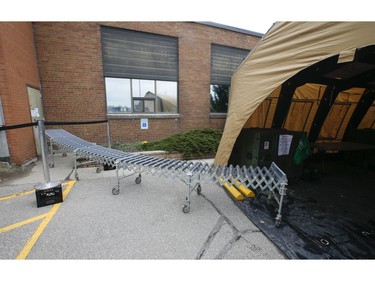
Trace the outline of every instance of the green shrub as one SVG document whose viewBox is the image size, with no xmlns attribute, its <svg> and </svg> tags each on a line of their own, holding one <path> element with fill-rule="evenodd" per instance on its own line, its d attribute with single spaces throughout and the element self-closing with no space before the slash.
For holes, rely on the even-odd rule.
<svg viewBox="0 0 375 281">
<path fill-rule="evenodd" d="M 183 154 L 183 159 L 190 159 L 196 157 L 200 157 L 205 155 L 210 154 L 216 153 L 222 134 L 222 131 L 214 129 L 198 129 L 183 133 L 178 133 L 159 141 L 144 143 L 142 146 L 143 150 L 156 150 L 175 151 Z"/>
<path fill-rule="evenodd" d="M 135 143 L 124 143 L 114 144 L 111 146 L 114 150 L 115 149 L 128 152 L 134 152 L 142 150 L 142 144 L 141 142 L 137 142 Z"/>
<path fill-rule="evenodd" d="M 222 134 L 222 130 L 210 129 L 198 129 L 183 133 L 178 133 L 159 141 L 149 142 L 145 141 L 133 143 L 127 143 L 115 144 L 111 147 L 115 149 L 131 152 L 138 151 L 164 150 L 165 151 L 182 153 L 182 157 L 185 159 L 190 159 L 216 153 Z"/>
</svg>

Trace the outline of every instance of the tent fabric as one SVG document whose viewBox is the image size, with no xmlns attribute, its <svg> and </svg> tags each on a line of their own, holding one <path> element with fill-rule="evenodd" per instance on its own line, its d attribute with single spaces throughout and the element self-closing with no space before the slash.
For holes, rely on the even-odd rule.
<svg viewBox="0 0 375 281">
<path fill-rule="evenodd" d="M 303 70 L 319 62 L 334 56 L 338 54 L 338 64 L 353 60 L 356 49 L 375 44 L 375 22 L 277 22 L 270 29 L 235 72 L 232 78 L 228 113 L 222 139 L 219 145 L 214 164 L 227 164 L 236 140 L 242 128 L 251 127 L 271 128 L 277 100 L 283 83 Z M 308 134 L 313 119 L 327 85 L 308 83 L 296 88 L 288 115 L 284 123 L 284 127 L 292 130 L 305 130 Z M 322 128 L 320 135 L 340 139 L 350 116 L 353 111 L 353 107 L 348 107 L 348 99 L 357 99 L 364 92 L 364 88 L 354 88 L 338 94 Z M 374 106 L 366 113 L 367 119 L 361 123 L 361 126 L 368 126 L 373 123 L 374 115 Z M 345 115 L 338 118 L 337 114 L 345 114 Z"/>
</svg>

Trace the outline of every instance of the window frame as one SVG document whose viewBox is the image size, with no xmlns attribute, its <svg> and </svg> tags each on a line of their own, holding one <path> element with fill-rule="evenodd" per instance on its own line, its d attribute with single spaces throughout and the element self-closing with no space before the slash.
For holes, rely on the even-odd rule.
<svg viewBox="0 0 375 281">
<path fill-rule="evenodd" d="M 148 114 L 152 114 L 157 113 L 156 110 L 156 98 L 138 97 L 133 97 L 132 100 L 132 113 L 139 114 L 144 113 Z M 153 111 L 147 112 L 145 110 L 145 101 L 153 101 Z M 142 101 L 143 107 L 142 105 L 143 111 L 134 111 L 135 105 L 134 106 L 135 101 Z M 163 113 L 158 113 L 161 114 Z"/>
</svg>

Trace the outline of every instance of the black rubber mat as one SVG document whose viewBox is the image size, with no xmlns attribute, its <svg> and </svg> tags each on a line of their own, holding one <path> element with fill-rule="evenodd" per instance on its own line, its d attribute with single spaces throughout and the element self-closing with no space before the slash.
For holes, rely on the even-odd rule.
<svg viewBox="0 0 375 281">
<path fill-rule="evenodd" d="M 289 185 L 282 212 L 283 217 L 281 225 L 276 229 L 275 222 L 277 203 L 273 200 L 267 204 L 266 195 L 262 193 L 258 194 L 252 202 L 244 201 L 234 201 L 249 219 L 290 259 L 375 259 L 375 174 L 371 171 L 364 171 L 355 167 L 347 167 L 339 165 L 332 169 L 325 171 L 325 175 L 315 182 L 302 181 Z"/>
</svg>

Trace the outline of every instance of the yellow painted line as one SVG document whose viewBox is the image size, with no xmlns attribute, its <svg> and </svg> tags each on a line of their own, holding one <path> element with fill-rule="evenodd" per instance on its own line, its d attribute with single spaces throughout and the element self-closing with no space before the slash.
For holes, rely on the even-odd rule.
<svg viewBox="0 0 375 281">
<path fill-rule="evenodd" d="M 0 228 L 0 233 L 6 232 L 8 231 L 22 226 L 36 221 L 39 220 L 44 219 L 46 217 L 47 213 L 41 215 L 22 221 L 2 228 Z"/>
<path fill-rule="evenodd" d="M 1 197 L 0 196 L 0 201 L 1 201 L 14 198 L 17 197 L 30 194 L 35 192 L 34 188 L 33 190 L 22 192 L 15 194 L 7 196 Z"/>
<path fill-rule="evenodd" d="M 35 232 L 30 239 L 29 239 L 24 247 L 20 252 L 16 258 L 17 259 L 26 259 L 26 258 L 37 241 L 41 235 L 48 224 L 56 213 L 59 208 L 61 204 L 62 203 L 57 203 L 59 204 L 54 204 L 50 211 L 47 213 L 45 217 L 40 224 Z M 77 181 L 69 181 L 68 184 L 63 193 L 63 199 L 64 201 L 66 197 L 76 182 Z"/>
<path fill-rule="evenodd" d="M 0 201 L 2 201 L 18 197 L 34 193 L 35 191 L 35 189 L 33 189 L 31 190 L 22 192 L 6 196 L 2 197 L 0 197 Z M 65 185 L 69 183 L 64 183 L 61 185 Z"/>
</svg>

